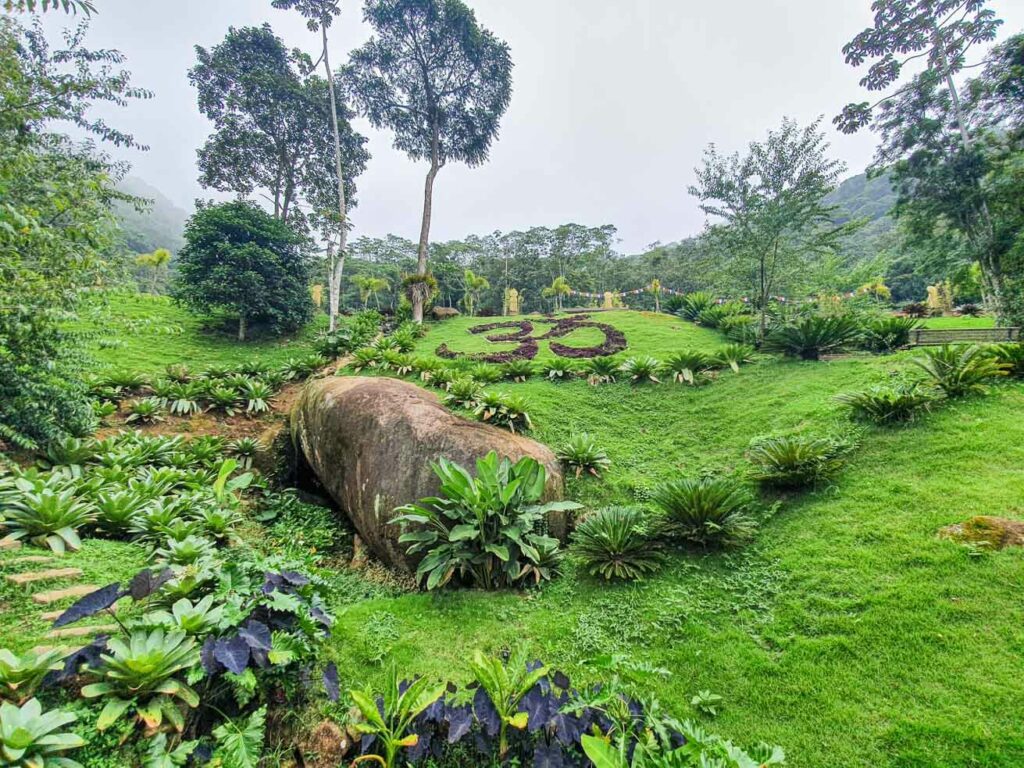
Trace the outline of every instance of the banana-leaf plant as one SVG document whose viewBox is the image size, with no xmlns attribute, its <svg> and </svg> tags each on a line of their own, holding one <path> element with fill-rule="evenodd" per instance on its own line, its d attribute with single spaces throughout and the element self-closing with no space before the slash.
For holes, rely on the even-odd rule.
<svg viewBox="0 0 1024 768">
<path fill-rule="evenodd" d="M 379 742 L 383 755 L 368 754 L 356 759 L 354 763 L 377 762 L 385 768 L 395 768 L 400 749 L 416 746 L 420 737 L 410 729 L 414 720 L 429 707 L 444 695 L 446 688 L 444 684 L 432 684 L 425 678 L 418 678 L 410 683 L 400 683 L 396 668 L 391 666 L 384 690 L 379 698 L 371 688 L 349 691 L 350 695 L 365 721 L 355 725 L 356 729 L 366 735 L 373 735 L 373 743 Z"/>
<path fill-rule="evenodd" d="M 544 520 L 549 513 L 579 509 L 579 504 L 566 501 L 541 504 L 546 482 L 546 469 L 533 458 L 525 457 L 514 464 L 493 451 L 476 462 L 477 476 L 473 477 L 465 468 L 443 457 L 432 467 L 441 481 L 440 496 L 425 498 L 395 510 L 399 514 L 391 521 L 401 524 L 404 530 L 399 540 L 410 545 L 409 554 L 425 553 L 416 571 L 428 589 L 441 588 L 457 576 L 485 589 L 494 589 L 513 585 L 522 579 L 528 566 L 541 560 L 541 547 L 549 551 L 554 540 L 542 532 Z"/>
</svg>

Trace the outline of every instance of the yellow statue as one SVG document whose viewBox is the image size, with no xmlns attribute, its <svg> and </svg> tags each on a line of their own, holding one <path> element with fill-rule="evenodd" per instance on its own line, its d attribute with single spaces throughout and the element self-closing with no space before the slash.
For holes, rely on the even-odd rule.
<svg viewBox="0 0 1024 768">
<path fill-rule="evenodd" d="M 508 316 L 520 314 L 520 293 L 514 288 L 509 288 L 504 292 L 503 311 L 503 315 Z"/>
</svg>

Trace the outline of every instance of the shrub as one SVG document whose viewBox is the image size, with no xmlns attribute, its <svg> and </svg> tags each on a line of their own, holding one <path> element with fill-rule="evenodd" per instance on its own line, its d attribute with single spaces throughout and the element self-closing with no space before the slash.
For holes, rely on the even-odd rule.
<svg viewBox="0 0 1024 768">
<path fill-rule="evenodd" d="M 947 397 L 956 398 L 975 393 L 982 393 L 986 390 L 985 383 L 993 379 L 1007 374 L 1006 368 L 986 349 L 978 345 L 962 346 L 943 345 L 945 346 L 927 349 L 922 357 L 914 358 L 911 362 L 925 372 L 932 381 Z"/>
<path fill-rule="evenodd" d="M 695 292 L 685 295 L 682 299 L 682 305 L 679 311 L 679 315 L 685 319 L 692 321 L 696 321 L 701 313 L 715 305 L 716 298 L 711 294 L 706 292 Z"/>
<path fill-rule="evenodd" d="M 779 352 L 806 360 L 818 360 L 822 354 L 832 352 L 852 343 L 859 338 L 861 332 L 858 322 L 853 318 L 844 316 L 834 317 L 814 315 L 799 319 L 793 323 L 775 327 L 766 337 L 764 346 L 766 350 Z"/>
<path fill-rule="evenodd" d="M 829 439 L 803 436 L 785 436 L 755 439 L 746 454 L 755 468 L 754 477 L 765 484 L 786 488 L 798 488 L 813 484 L 840 471 L 844 464 L 842 457 L 844 450 L 842 446 Z"/>
<path fill-rule="evenodd" d="M 660 383 L 657 375 L 661 367 L 659 361 L 652 357 L 644 355 L 628 358 L 620 367 L 621 372 L 629 377 L 631 383 L 636 385 L 649 382 Z"/>
<path fill-rule="evenodd" d="M 179 732 L 184 728 L 184 719 L 175 698 L 194 708 L 199 704 L 199 697 L 190 687 L 175 677 L 181 672 L 198 666 L 199 652 L 194 640 L 179 631 L 166 632 L 161 627 L 148 632 L 140 630 L 132 632 L 127 642 L 113 636 L 108 642 L 107 652 L 101 655 L 98 665 L 87 667 L 88 674 L 99 681 L 82 687 L 82 695 L 87 698 L 103 697 L 106 702 L 97 722 L 97 730 L 105 730 L 134 706 L 138 718 L 154 731 L 166 720 Z"/>
<path fill-rule="evenodd" d="M 1024 343 L 1019 342 L 1015 343 L 1007 343 L 995 345 L 990 349 L 995 360 L 1006 370 L 1008 375 L 1017 378 L 1024 378 Z"/>
<path fill-rule="evenodd" d="M 703 546 L 731 544 L 749 537 L 755 529 L 755 523 L 747 513 L 752 500 L 741 485 L 728 478 L 702 478 L 698 479 L 682 479 L 664 484 L 655 489 L 651 500 L 665 517 L 665 532 L 671 537 L 697 543 Z"/>
<path fill-rule="evenodd" d="M 546 483 L 545 469 L 535 460 L 526 456 L 514 464 L 493 451 L 476 462 L 477 476 L 473 478 L 466 469 L 442 457 L 433 467 L 441 482 L 440 494 L 397 509 L 398 516 L 392 521 L 404 525 L 400 541 L 409 544 L 409 554 L 425 553 L 416 571 L 428 589 L 443 587 L 456 576 L 484 589 L 510 586 L 521 580 L 526 566 L 537 562 L 540 556 L 537 546 L 549 544 L 552 540 L 540 532 L 549 512 L 574 510 L 580 506 L 572 502 L 540 503 Z"/>
<path fill-rule="evenodd" d="M 713 368 L 715 363 L 712 357 L 706 353 L 695 351 L 685 351 L 671 355 L 663 365 L 663 370 L 678 383 L 686 383 L 690 385 L 696 385 L 700 376 Z"/>
<path fill-rule="evenodd" d="M 481 420 L 493 425 L 505 427 L 514 433 L 518 427 L 520 431 L 529 430 L 533 425 L 528 411 L 529 405 L 522 396 L 500 393 L 483 393 L 480 397 L 474 410 L 474 415 Z"/>
<path fill-rule="evenodd" d="M 933 395 L 916 382 L 909 383 L 902 382 L 891 385 L 878 386 L 862 391 L 840 394 L 835 399 L 851 408 L 854 417 L 883 425 L 910 422 L 929 410 L 934 402 Z"/>
<path fill-rule="evenodd" d="M 980 317 L 983 313 L 983 308 L 977 304 L 971 303 L 966 303 L 955 308 L 961 315 L 971 317 Z"/>
<path fill-rule="evenodd" d="M 606 356 L 593 358 L 586 363 L 585 370 L 588 384 L 592 386 L 614 382 L 621 369 L 621 364 L 616 358 Z"/>
<path fill-rule="evenodd" d="M 695 319 L 698 324 L 710 328 L 719 328 L 726 319 L 739 314 L 732 308 L 726 305 L 719 305 L 715 304 L 702 310 Z"/>
<path fill-rule="evenodd" d="M 395 347 L 402 353 L 408 353 L 412 352 L 416 345 L 417 336 L 415 330 L 409 326 L 414 324 L 403 324 L 393 332 L 390 337 Z"/>
<path fill-rule="evenodd" d="M 318 353 L 299 358 L 290 358 L 282 365 L 281 372 L 287 380 L 303 379 L 308 377 L 326 365 L 328 361 L 325 357 Z"/>
<path fill-rule="evenodd" d="M 169 631 L 180 631 L 189 636 L 205 635 L 215 632 L 223 627 L 226 605 L 222 604 L 214 605 L 214 595 L 208 595 L 195 603 L 186 598 L 178 599 L 171 607 L 171 611 L 160 610 L 146 613 L 142 622 L 147 626 L 155 628 L 160 627 Z"/>
<path fill-rule="evenodd" d="M 147 377 L 143 374 L 136 371 L 125 369 L 117 369 L 108 371 L 103 374 L 104 380 L 107 385 L 114 388 L 131 391 L 138 391 L 145 387 L 148 383 Z"/>
<path fill-rule="evenodd" d="M 25 481 L 17 481 L 17 486 L 21 492 L 10 501 L 4 513 L 9 531 L 8 537 L 14 539 L 26 539 L 38 546 L 47 546 L 56 553 L 64 553 L 66 549 L 79 550 L 82 544 L 76 530 L 92 522 L 93 514 L 91 506 L 75 497 L 75 488 L 71 485 L 62 487 L 59 480 L 48 483 L 33 484 Z"/>
<path fill-rule="evenodd" d="M 173 382 L 182 383 L 186 383 L 195 379 L 189 368 L 184 364 L 177 364 L 170 364 L 165 367 L 166 378 Z M 121 385 L 127 388 L 133 388 L 129 386 Z"/>
<path fill-rule="evenodd" d="M 630 580 L 642 578 L 646 575 L 657 571 L 661 564 L 661 554 L 646 533 L 643 513 L 635 508 L 611 506 L 586 517 L 577 527 L 573 537 L 575 551 L 583 560 L 585 569 L 591 576 L 600 576 L 607 580 L 617 579 Z"/>
<path fill-rule="evenodd" d="M 78 720 L 75 714 L 57 710 L 43 712 L 41 703 L 36 699 L 30 699 L 19 708 L 8 702 L 0 703 L 0 754 L 4 765 L 14 768 L 83 768 L 80 764 L 60 754 L 86 745 L 84 739 L 76 734 L 68 732 L 57 732 L 60 728 Z"/>
<path fill-rule="evenodd" d="M 863 342 L 866 348 L 875 352 L 891 352 L 909 344 L 912 331 L 921 326 L 919 321 L 911 317 L 887 317 L 874 320 L 868 323 L 864 330 Z"/>
<path fill-rule="evenodd" d="M 713 356 L 714 362 L 718 365 L 731 368 L 734 372 L 738 373 L 741 365 L 747 364 L 753 362 L 755 351 L 754 347 L 741 343 L 735 343 L 726 345 L 719 349 Z"/>
<path fill-rule="evenodd" d="M 470 377 L 463 377 L 453 380 L 450 384 L 444 400 L 447 405 L 464 408 L 471 410 L 476 408 L 481 395 L 481 389 L 478 383 Z"/>
<path fill-rule="evenodd" d="M 605 470 L 612 464 L 606 452 L 597 445 L 593 437 L 585 433 L 572 434 L 568 441 L 557 453 L 558 458 L 570 469 L 574 470 L 577 478 L 586 472 L 596 477 L 600 477 L 600 472 Z"/>
<path fill-rule="evenodd" d="M 930 313 L 928 306 L 922 302 L 911 302 L 906 304 L 902 307 L 902 311 L 908 316 L 914 318 L 926 318 Z"/>
<path fill-rule="evenodd" d="M 436 374 L 444 365 L 444 364 L 432 357 L 422 357 L 413 359 L 412 367 L 422 382 L 431 382 Z"/>
</svg>

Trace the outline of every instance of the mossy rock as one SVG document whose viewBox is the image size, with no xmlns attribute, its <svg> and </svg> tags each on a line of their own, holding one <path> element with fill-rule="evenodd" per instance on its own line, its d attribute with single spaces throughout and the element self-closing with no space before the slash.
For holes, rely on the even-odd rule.
<svg viewBox="0 0 1024 768">
<path fill-rule="evenodd" d="M 940 537 L 967 544 L 973 544 L 999 550 L 1009 546 L 1024 546 L 1024 521 L 990 516 L 975 516 L 963 522 L 945 527 L 938 532 Z"/>
</svg>

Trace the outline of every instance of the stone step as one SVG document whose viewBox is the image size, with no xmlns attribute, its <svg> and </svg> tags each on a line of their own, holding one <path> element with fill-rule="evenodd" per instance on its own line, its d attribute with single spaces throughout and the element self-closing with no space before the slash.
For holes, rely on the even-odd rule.
<svg viewBox="0 0 1024 768">
<path fill-rule="evenodd" d="M 10 583 L 17 585 L 23 585 L 41 581 L 57 579 L 78 577 L 84 574 L 80 568 L 70 568 L 61 568 L 38 571 L 31 571 L 22 573 L 7 575 L 6 580 Z"/>
<path fill-rule="evenodd" d="M 108 634 L 117 631 L 118 627 L 114 625 L 95 625 L 88 626 L 65 628 L 50 631 L 46 634 L 47 639 L 60 639 L 85 637 L 97 634 Z"/>
<path fill-rule="evenodd" d="M 6 538 L 0 539 L 0 551 L 14 551 L 22 548 L 22 544 L 20 540 L 13 539 L 4 537 Z"/>
<path fill-rule="evenodd" d="M 39 555 L 30 555 L 14 558 L 8 562 L 12 565 L 35 564 L 41 564 L 53 562 L 55 559 L 54 557 Z"/>
<path fill-rule="evenodd" d="M 100 588 L 95 585 L 77 585 L 68 588 L 39 593 L 32 595 L 32 599 L 35 603 L 44 605 L 70 598 L 80 598 Z"/>
<path fill-rule="evenodd" d="M 40 617 L 43 621 L 50 622 L 54 621 L 62 615 L 66 611 L 63 609 L 59 609 L 61 610 L 49 611 L 41 614 Z"/>
</svg>

